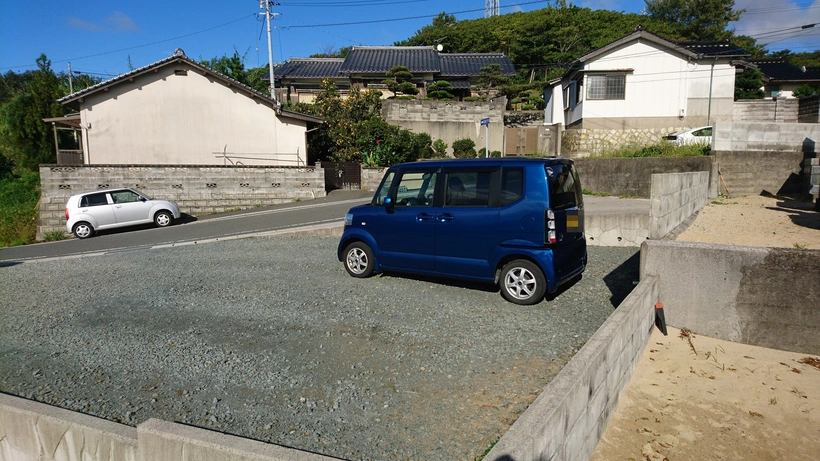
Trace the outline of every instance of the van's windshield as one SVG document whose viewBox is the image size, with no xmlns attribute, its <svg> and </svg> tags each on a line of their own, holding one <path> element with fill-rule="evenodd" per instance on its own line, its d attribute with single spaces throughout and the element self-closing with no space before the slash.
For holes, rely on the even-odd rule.
<svg viewBox="0 0 820 461">
<path fill-rule="evenodd" d="M 545 169 L 549 187 L 550 199 L 550 208 L 555 209 L 565 209 L 579 206 L 583 203 L 582 190 L 581 186 L 577 173 L 572 165 L 558 164 L 546 166 Z"/>
</svg>

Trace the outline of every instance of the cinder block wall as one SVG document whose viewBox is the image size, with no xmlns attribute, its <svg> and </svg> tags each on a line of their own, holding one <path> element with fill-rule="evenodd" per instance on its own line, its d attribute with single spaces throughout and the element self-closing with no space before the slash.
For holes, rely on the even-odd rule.
<svg viewBox="0 0 820 461">
<path fill-rule="evenodd" d="M 814 123 L 770 123 L 748 122 L 720 122 L 714 124 L 712 152 L 741 151 L 780 152 L 780 151 L 803 152 L 807 153 L 816 152 L 816 145 L 820 140 L 820 124 Z"/>
<path fill-rule="evenodd" d="M 710 172 L 703 172 L 656 174 L 651 175 L 650 220 L 649 235 L 650 239 L 660 239 L 689 217 L 706 205 L 709 193 L 709 180 Z"/>
<path fill-rule="evenodd" d="M 715 338 L 782 350 L 820 355 L 820 308 L 820 250 L 806 250 L 735 246 L 671 241 L 649 240 L 643 244 L 641 252 L 641 277 L 657 276 L 659 289 L 658 298 L 664 305 L 665 316 L 668 324 Z"/>
<path fill-rule="evenodd" d="M 732 120 L 740 122 L 769 122 L 798 123 L 798 118 L 799 100 L 783 98 L 779 99 L 743 100 L 734 101 L 732 116 Z"/>
<path fill-rule="evenodd" d="M 363 167 L 362 170 L 361 185 L 361 189 L 375 192 L 382 180 L 387 169 L 383 167 L 377 168 L 369 168 Z"/>
<path fill-rule="evenodd" d="M 655 313 L 654 305 L 658 298 L 658 290 L 655 278 L 647 275 L 639 284 L 514 424 L 485 457 L 485 461 L 589 460 L 607 425 L 648 341 L 653 326 Z"/>
<path fill-rule="evenodd" d="M 588 191 L 626 197 L 650 198 L 651 192 L 651 175 L 662 173 L 677 173 L 702 171 L 707 172 L 711 171 L 712 156 L 707 156 L 701 157 L 645 158 L 587 158 L 574 160 L 579 173 L 582 186 Z M 709 180 L 715 181 L 716 177 Z"/>
<path fill-rule="evenodd" d="M 322 167 L 307 167 L 211 166 L 121 165 L 76 165 L 72 166 L 40 165 L 41 187 L 40 209 L 37 238 L 42 240 L 47 232 L 64 231 L 65 222 L 64 209 L 67 200 L 72 194 L 109 188 L 126 187 L 135 188 L 153 198 L 168 199 L 176 202 L 184 214 L 201 215 L 234 209 L 276 204 L 326 196 Z"/>
</svg>

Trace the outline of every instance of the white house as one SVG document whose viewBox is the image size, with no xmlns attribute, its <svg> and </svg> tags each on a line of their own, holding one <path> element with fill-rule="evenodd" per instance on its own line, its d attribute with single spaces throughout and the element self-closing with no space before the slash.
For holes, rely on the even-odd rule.
<svg viewBox="0 0 820 461">
<path fill-rule="evenodd" d="M 186 57 L 180 49 L 172 56 L 72 94 L 57 101 L 78 110 L 78 114 L 63 120 L 64 124 L 81 129 L 82 163 L 86 164 L 273 165 L 295 166 L 305 165 L 308 160 L 306 148 L 306 131 L 324 121 L 318 118 L 283 110 L 279 104 L 268 96 L 208 68 Z"/>
<path fill-rule="evenodd" d="M 545 90 L 545 124 L 558 124 L 567 129 L 575 128 L 595 130 L 642 130 L 700 126 L 731 119 L 734 95 L 735 66 L 749 53 L 725 41 L 675 44 L 639 28 L 634 32 L 575 60 L 563 76 L 550 82 Z"/>
</svg>

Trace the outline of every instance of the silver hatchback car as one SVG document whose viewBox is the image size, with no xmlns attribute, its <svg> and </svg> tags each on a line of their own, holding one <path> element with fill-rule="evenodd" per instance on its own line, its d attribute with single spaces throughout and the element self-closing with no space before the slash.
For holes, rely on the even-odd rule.
<svg viewBox="0 0 820 461">
<path fill-rule="evenodd" d="M 92 236 L 96 231 L 102 230 L 149 223 L 153 222 L 160 227 L 165 227 L 171 225 L 173 221 L 181 216 L 178 205 L 172 201 L 160 200 L 153 200 L 138 191 L 127 188 L 89 192 L 70 196 L 65 208 L 66 226 L 67 231 L 82 239 Z"/>
</svg>

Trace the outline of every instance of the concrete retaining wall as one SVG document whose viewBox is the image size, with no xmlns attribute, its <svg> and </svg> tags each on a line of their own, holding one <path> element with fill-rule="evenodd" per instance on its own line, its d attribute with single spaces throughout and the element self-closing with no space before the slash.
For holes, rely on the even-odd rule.
<svg viewBox="0 0 820 461">
<path fill-rule="evenodd" d="M 597 214 L 586 213 L 584 217 L 584 227 L 588 245 L 595 246 L 619 246 L 638 247 L 649 238 L 650 218 L 648 213 L 637 213 Z"/>
<path fill-rule="evenodd" d="M 724 195 L 737 196 L 758 195 L 765 191 L 772 194 L 798 192 L 801 187 L 801 182 L 799 176 L 804 154 L 798 151 L 784 152 L 730 151 L 713 151 L 713 155 L 719 175 L 718 177 L 720 193 Z"/>
<path fill-rule="evenodd" d="M 748 247 L 669 241 L 648 241 L 643 244 L 641 252 L 641 278 L 657 276 L 660 301 L 664 304 L 665 316 L 668 324 L 715 338 L 783 350 L 818 355 L 820 351 L 820 281 L 820 251 Z"/>
<path fill-rule="evenodd" d="M 820 141 L 820 124 L 814 123 L 773 123 L 751 122 L 729 122 L 719 121 L 714 124 L 712 151 L 756 151 L 773 152 L 784 151 L 815 152 L 815 144 Z"/>
<path fill-rule="evenodd" d="M 319 167 L 190 166 L 136 165 L 83 165 L 69 166 L 41 165 L 40 169 L 41 193 L 37 240 L 43 239 L 46 233 L 65 230 L 64 208 L 68 198 L 74 194 L 108 188 L 127 187 L 135 188 L 154 198 L 169 199 L 177 202 L 182 212 L 193 215 L 199 215 L 236 209 L 292 202 L 298 199 L 310 199 L 326 196 L 323 170 Z"/>
<path fill-rule="evenodd" d="M 651 198 L 651 175 L 662 173 L 677 173 L 701 171 L 709 172 L 712 168 L 712 157 L 704 157 L 640 158 L 596 158 L 576 159 L 575 163 L 578 170 L 583 188 L 590 191 L 625 197 Z"/>
<path fill-rule="evenodd" d="M 654 307 L 658 294 L 656 282 L 652 276 L 646 276 L 641 282 L 546 388 L 529 408 L 524 412 L 484 459 L 488 461 L 589 460 L 640 358 L 653 327 L 655 311 Z"/>
<path fill-rule="evenodd" d="M 663 237 L 684 221 L 706 205 L 708 200 L 709 178 L 709 172 L 694 172 L 691 173 L 653 174 L 651 178 L 650 218 L 649 235 L 650 239 L 658 239 Z"/>
</svg>

